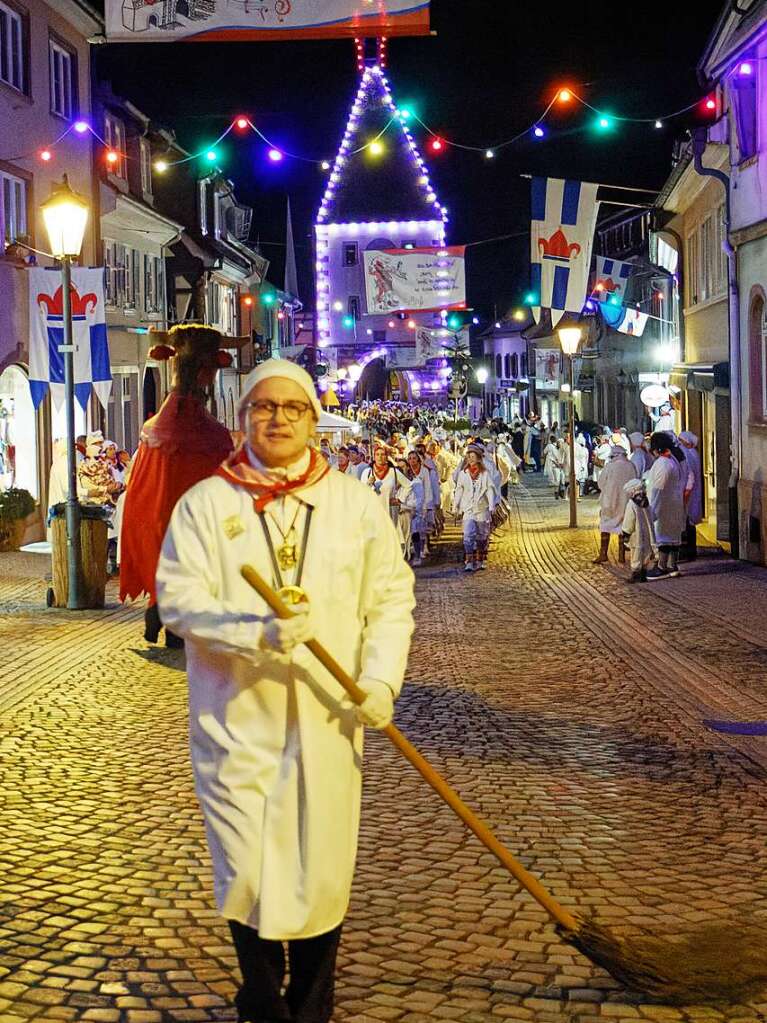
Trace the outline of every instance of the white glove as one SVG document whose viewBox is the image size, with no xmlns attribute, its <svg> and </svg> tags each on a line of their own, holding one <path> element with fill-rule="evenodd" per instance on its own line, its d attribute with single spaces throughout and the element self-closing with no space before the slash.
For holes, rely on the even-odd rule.
<svg viewBox="0 0 767 1023">
<path fill-rule="evenodd" d="M 297 611 L 288 619 L 280 619 L 273 615 L 269 616 L 264 624 L 259 646 L 263 650 L 267 650 L 282 654 L 290 654 L 295 647 L 314 638 L 316 629 L 308 602 L 295 605 Z"/>
<path fill-rule="evenodd" d="M 355 711 L 358 721 L 364 725 L 380 729 L 386 727 L 392 720 L 394 712 L 394 699 L 392 691 L 386 683 L 376 680 L 363 678 L 358 683 L 359 688 L 367 694 L 364 702 L 360 705 L 355 705 Z"/>
</svg>

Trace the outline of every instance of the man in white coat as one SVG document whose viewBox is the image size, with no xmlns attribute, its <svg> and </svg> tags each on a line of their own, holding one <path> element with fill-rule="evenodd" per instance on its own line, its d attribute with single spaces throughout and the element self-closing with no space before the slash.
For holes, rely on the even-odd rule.
<svg viewBox="0 0 767 1023">
<path fill-rule="evenodd" d="M 389 723 L 403 680 L 413 626 L 413 574 L 402 558 L 399 541 L 384 503 L 354 478 L 331 470 L 309 443 L 321 411 L 311 378 L 300 366 L 274 358 L 259 365 L 245 381 L 239 412 L 245 442 L 212 477 L 191 488 L 176 505 L 164 542 L 156 580 L 161 619 L 186 641 L 192 761 L 212 859 L 217 906 L 230 925 L 243 978 L 236 1002 L 241 1022 L 326 1023 L 332 1016 L 335 961 L 354 871 L 360 810 L 363 724 L 380 728 Z M 351 707 L 340 686 L 302 644 L 315 636 L 368 694 L 360 708 Z M 291 620 L 278 620 L 240 575 L 242 565 L 250 564 L 294 603 L 297 612 Z M 286 967 L 283 941 L 288 943 L 290 984 L 282 994 Z"/>
<path fill-rule="evenodd" d="M 622 527 L 628 496 L 624 489 L 629 481 L 636 478 L 634 467 L 628 459 L 624 447 L 615 443 L 611 448 L 610 457 L 600 475 L 600 511 L 599 518 L 600 540 L 600 551 L 593 563 L 598 564 L 607 562 L 611 534 L 618 535 L 618 559 L 622 564 L 625 560 L 625 550 L 622 534 Z"/>
</svg>

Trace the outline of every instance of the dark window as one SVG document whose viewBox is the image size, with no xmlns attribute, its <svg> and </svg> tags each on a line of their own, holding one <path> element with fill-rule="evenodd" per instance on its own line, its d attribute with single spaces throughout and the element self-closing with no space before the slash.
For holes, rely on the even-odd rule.
<svg viewBox="0 0 767 1023">
<path fill-rule="evenodd" d="M 519 367 L 519 360 L 518 355 L 515 353 L 510 356 L 510 373 L 507 375 L 516 379 L 520 373 L 518 373 Z"/>
<path fill-rule="evenodd" d="M 508 379 L 511 377 L 511 359 L 509 354 L 504 355 L 504 377 Z"/>
<path fill-rule="evenodd" d="M 520 376 L 524 378 L 528 377 L 528 357 L 525 351 L 521 356 L 521 369 Z"/>
<path fill-rule="evenodd" d="M 386 341 L 386 330 L 373 330 L 373 343 L 376 345 L 384 344 Z"/>
<path fill-rule="evenodd" d="M 500 379 L 502 376 L 502 356 L 498 353 L 495 358 L 495 365 L 496 371 L 495 373 L 496 377 Z"/>
<path fill-rule="evenodd" d="M 735 75 L 732 80 L 738 143 L 739 161 L 747 160 L 757 153 L 757 100 L 756 63 L 754 69 L 750 75 Z"/>
<path fill-rule="evenodd" d="M 20 92 L 27 92 L 26 59 L 26 51 L 28 34 L 26 20 L 22 14 L 13 7 L 0 0 L 0 80 Z"/>
<path fill-rule="evenodd" d="M 346 242 L 343 246 L 343 265 L 347 267 L 356 266 L 358 263 L 358 244 L 355 242 Z"/>
<path fill-rule="evenodd" d="M 348 300 L 348 314 L 352 316 L 357 321 L 360 317 L 360 300 L 358 296 L 350 296 Z"/>
</svg>

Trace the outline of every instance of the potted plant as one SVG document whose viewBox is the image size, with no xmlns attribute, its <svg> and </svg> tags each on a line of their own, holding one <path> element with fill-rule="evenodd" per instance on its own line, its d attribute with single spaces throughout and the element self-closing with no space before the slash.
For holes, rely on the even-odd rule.
<svg viewBox="0 0 767 1023">
<path fill-rule="evenodd" d="M 28 517 L 35 509 L 35 500 L 29 491 L 19 488 L 11 488 L 0 492 L 0 552 L 18 550 L 22 542 L 26 527 L 26 521 Z"/>
</svg>

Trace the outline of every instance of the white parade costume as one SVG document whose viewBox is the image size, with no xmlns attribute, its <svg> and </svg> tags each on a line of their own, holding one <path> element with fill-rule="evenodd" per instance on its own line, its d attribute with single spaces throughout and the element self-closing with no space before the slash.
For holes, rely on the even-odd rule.
<svg viewBox="0 0 767 1023">
<path fill-rule="evenodd" d="M 163 622 L 186 641 L 192 761 L 213 861 L 216 902 L 223 916 L 256 929 L 262 938 L 281 940 L 307 938 L 332 931 L 345 916 L 354 869 L 359 822 L 363 732 L 339 685 L 303 645 L 284 656 L 260 648 L 269 609 L 239 574 L 242 565 L 251 564 L 265 579 L 273 580 L 272 561 L 250 491 L 217 476 L 193 486 L 176 505 L 165 539 L 157 573 L 158 601 Z M 284 530 L 296 515 L 295 534 L 302 538 L 309 506 L 313 509 L 301 584 L 310 598 L 316 637 L 353 677 L 380 680 L 397 696 L 402 684 L 413 626 L 413 574 L 402 557 L 398 539 L 384 504 L 354 478 L 330 471 L 317 482 L 269 503 L 265 518 L 276 546 L 281 540 L 274 519 Z M 307 454 L 287 471 L 288 480 L 300 475 Z"/>
<path fill-rule="evenodd" d="M 603 533 L 621 534 L 622 527 L 628 496 L 623 488 L 629 481 L 637 479 L 634 467 L 628 459 L 623 446 L 613 445 L 610 458 L 600 475 L 599 529 Z"/>
</svg>

